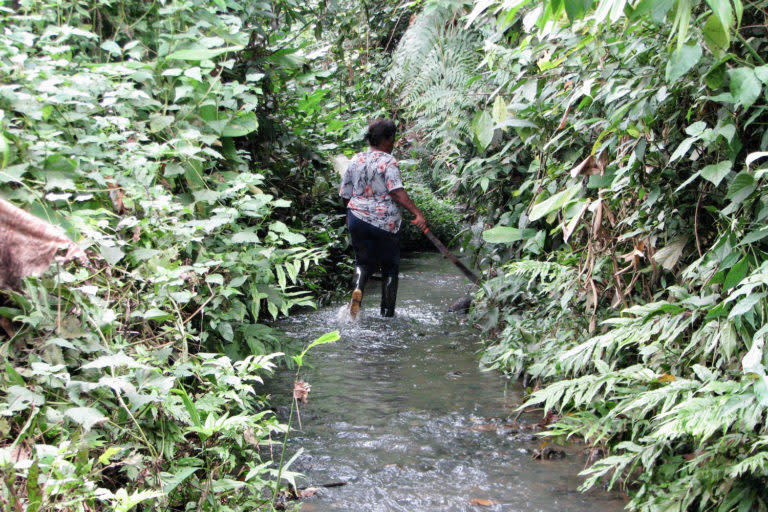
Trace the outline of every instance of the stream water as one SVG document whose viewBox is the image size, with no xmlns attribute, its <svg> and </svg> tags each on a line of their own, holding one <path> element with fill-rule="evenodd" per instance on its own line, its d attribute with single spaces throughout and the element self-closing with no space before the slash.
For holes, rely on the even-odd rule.
<svg viewBox="0 0 768 512">
<path fill-rule="evenodd" d="M 561 447 L 566 457 L 556 460 L 534 460 L 533 455 L 541 443 L 528 430 L 511 423 L 523 398 L 521 389 L 493 372 L 481 372 L 477 364 L 478 335 L 459 314 L 447 312 L 451 304 L 472 289 L 448 261 L 434 254 L 413 255 L 402 262 L 396 318 L 379 318 L 380 282 L 369 282 L 360 317 L 352 324 L 338 321 L 339 305 L 292 317 L 279 328 L 307 342 L 328 331 L 341 330 L 341 340 L 314 348 L 308 358 L 313 367 L 304 366 L 300 376 L 312 386 L 308 404 L 300 406 L 302 429 L 293 433 L 289 443 L 289 455 L 304 449 L 290 469 L 306 475 L 299 485 L 319 488 L 316 494 L 303 500 L 302 511 L 408 512 L 499 511 L 619 511 L 625 502 L 617 495 L 598 492 L 583 495 L 576 490 L 582 479 L 576 475 L 585 466 L 584 444 Z M 276 376 L 271 385 L 282 388 L 278 395 L 290 394 L 295 373 L 287 372 Z M 520 418 L 520 423 L 536 423 L 542 418 L 540 414 Z M 319 486 L 342 482 L 346 485 L 332 487 Z"/>
</svg>

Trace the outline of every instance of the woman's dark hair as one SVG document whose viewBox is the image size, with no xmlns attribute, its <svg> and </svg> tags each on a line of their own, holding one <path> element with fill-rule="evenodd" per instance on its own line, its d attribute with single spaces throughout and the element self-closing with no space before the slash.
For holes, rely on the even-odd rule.
<svg viewBox="0 0 768 512">
<path fill-rule="evenodd" d="M 385 118 L 378 118 L 369 123 L 367 132 L 365 137 L 371 146 L 377 146 L 385 141 L 394 139 L 396 131 L 395 123 L 391 119 Z"/>
</svg>

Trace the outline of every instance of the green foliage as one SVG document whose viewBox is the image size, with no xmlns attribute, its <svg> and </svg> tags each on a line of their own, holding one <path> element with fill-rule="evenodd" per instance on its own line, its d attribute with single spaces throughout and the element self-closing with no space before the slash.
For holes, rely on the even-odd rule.
<svg viewBox="0 0 768 512">
<path fill-rule="evenodd" d="M 316 36 L 332 38 L 336 13 L 319 18 L 319 6 L 283 0 L 275 2 L 24 2 L 0 8 L 0 196 L 65 229 L 68 236 L 88 251 L 91 266 L 58 268 L 39 279 L 27 278 L 23 293 L 4 291 L 0 299 L 1 334 L 14 332 L 0 347 L 6 366 L 0 382 L 0 460 L 3 502 L 14 510 L 105 509 L 272 510 L 278 488 L 296 478 L 287 461 L 274 459 L 273 440 L 286 437 L 290 426 L 278 423 L 258 388 L 292 343 L 265 323 L 300 307 L 309 307 L 339 273 L 326 271 L 344 250 L 344 227 L 333 175 L 321 152 L 356 142 L 362 117 L 330 84 L 340 73 Z M 373 13 L 395 13 L 386 5 Z M 343 13 L 354 20 L 361 9 Z"/>
<path fill-rule="evenodd" d="M 466 33 L 451 60 L 472 73 L 465 81 L 452 84 L 456 105 L 422 104 L 418 98 L 404 94 L 399 98 L 417 127 L 439 123 L 414 139 L 441 156 L 432 161 L 434 175 L 446 176 L 445 187 L 476 213 L 473 230 L 465 239 L 498 274 L 480 290 L 473 319 L 489 333 L 484 363 L 537 383 L 528 403 L 559 410 L 561 418 L 548 435 L 582 436 L 609 455 L 586 470 L 585 489 L 604 481 L 625 487 L 632 495 L 631 510 L 765 510 L 765 373 L 762 354 L 768 305 L 765 286 L 767 196 L 764 191 L 767 110 L 764 51 L 768 42 L 761 25 L 766 2 L 744 5 L 739 1 L 678 2 L 602 0 L 594 3 L 476 1 L 474 7 L 445 14 L 437 29 L 415 23 L 402 40 L 392 72 L 400 84 L 423 80 L 404 54 L 426 55 L 453 44 L 448 32 L 458 25 Z M 423 68 L 437 84 L 441 72 L 432 64 Z M 440 129 L 468 122 L 466 130 Z M 426 9 L 419 20 L 437 16 Z"/>
<path fill-rule="evenodd" d="M 457 142 L 471 135 L 472 117 L 467 117 L 465 112 L 477 104 L 468 86 L 478 62 L 473 47 L 480 41 L 474 32 L 465 30 L 458 22 L 457 14 L 453 9 L 436 6 L 425 10 L 417 16 L 403 37 L 393 57 L 394 64 L 389 72 L 386 83 L 392 89 L 399 91 L 399 95 L 406 104 L 422 113 L 416 120 L 416 125 L 410 130 L 422 134 L 423 139 L 434 142 L 434 159 L 440 161 L 456 155 L 460 148 L 455 146 Z"/>
<path fill-rule="evenodd" d="M 446 244 L 451 244 L 459 235 L 461 231 L 461 218 L 456 208 L 451 202 L 439 198 L 435 192 L 428 186 L 418 182 L 418 178 L 409 176 L 409 172 L 405 172 L 406 188 L 410 197 L 423 213 L 428 222 L 430 230 L 442 241 Z M 404 250 L 425 248 L 425 243 L 424 235 L 409 222 L 404 222 L 401 228 L 401 246 Z"/>
<path fill-rule="evenodd" d="M 276 421 L 255 391 L 263 376 L 273 370 L 275 354 L 268 356 L 250 356 L 236 363 L 222 355 L 201 353 L 176 359 L 172 347 L 154 348 L 147 344 L 132 347 L 116 339 L 114 344 L 90 340 L 87 335 L 48 338 L 30 357 L 29 367 L 8 367 L 3 384 L 7 395 L 0 414 L 10 419 L 25 418 L 24 426 L 11 424 L 10 438 L 14 442 L 0 450 L 0 463 L 6 476 L 4 495 L 37 501 L 41 510 L 68 508 L 76 504 L 125 510 L 149 499 L 165 507 L 194 503 L 199 510 L 215 510 L 220 499 L 250 510 L 268 505 L 261 497 L 261 491 L 273 478 L 270 451 L 271 439 L 287 429 Z M 84 301 L 81 317 L 98 314 L 98 308 Z"/>
</svg>

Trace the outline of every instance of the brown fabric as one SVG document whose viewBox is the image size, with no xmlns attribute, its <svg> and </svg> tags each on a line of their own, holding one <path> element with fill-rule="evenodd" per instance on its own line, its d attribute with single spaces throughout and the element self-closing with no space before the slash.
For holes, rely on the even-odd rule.
<svg viewBox="0 0 768 512">
<path fill-rule="evenodd" d="M 75 259 L 84 264 L 88 263 L 84 251 L 66 237 L 60 229 L 38 218 L 0 198 L 0 288 L 19 289 L 22 278 L 30 275 L 39 276 L 48 268 L 55 254 L 61 249 L 67 248 L 66 254 L 56 259 L 63 263 Z"/>
</svg>

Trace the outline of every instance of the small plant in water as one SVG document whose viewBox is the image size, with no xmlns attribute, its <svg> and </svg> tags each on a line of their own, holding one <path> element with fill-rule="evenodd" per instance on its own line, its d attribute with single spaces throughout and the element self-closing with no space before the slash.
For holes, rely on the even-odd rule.
<svg viewBox="0 0 768 512">
<path fill-rule="evenodd" d="M 311 387 L 308 383 L 298 378 L 304 363 L 304 358 L 310 349 L 318 345 L 335 342 L 340 338 L 339 331 L 333 331 L 322 336 L 316 339 L 312 342 L 299 354 L 292 356 L 293 361 L 297 367 L 295 378 L 294 386 L 292 394 L 293 398 L 286 431 L 281 450 L 281 455 L 277 473 L 277 477 L 274 483 L 272 501 L 273 503 L 277 503 L 279 492 L 281 479 L 285 477 L 293 490 L 297 488 L 295 480 L 297 475 L 293 472 L 287 471 L 290 466 L 303 451 L 301 449 L 286 463 L 284 463 L 287 444 L 289 438 L 294 415 L 296 413 L 299 430 L 302 430 L 300 417 L 299 402 L 306 404 Z"/>
</svg>

